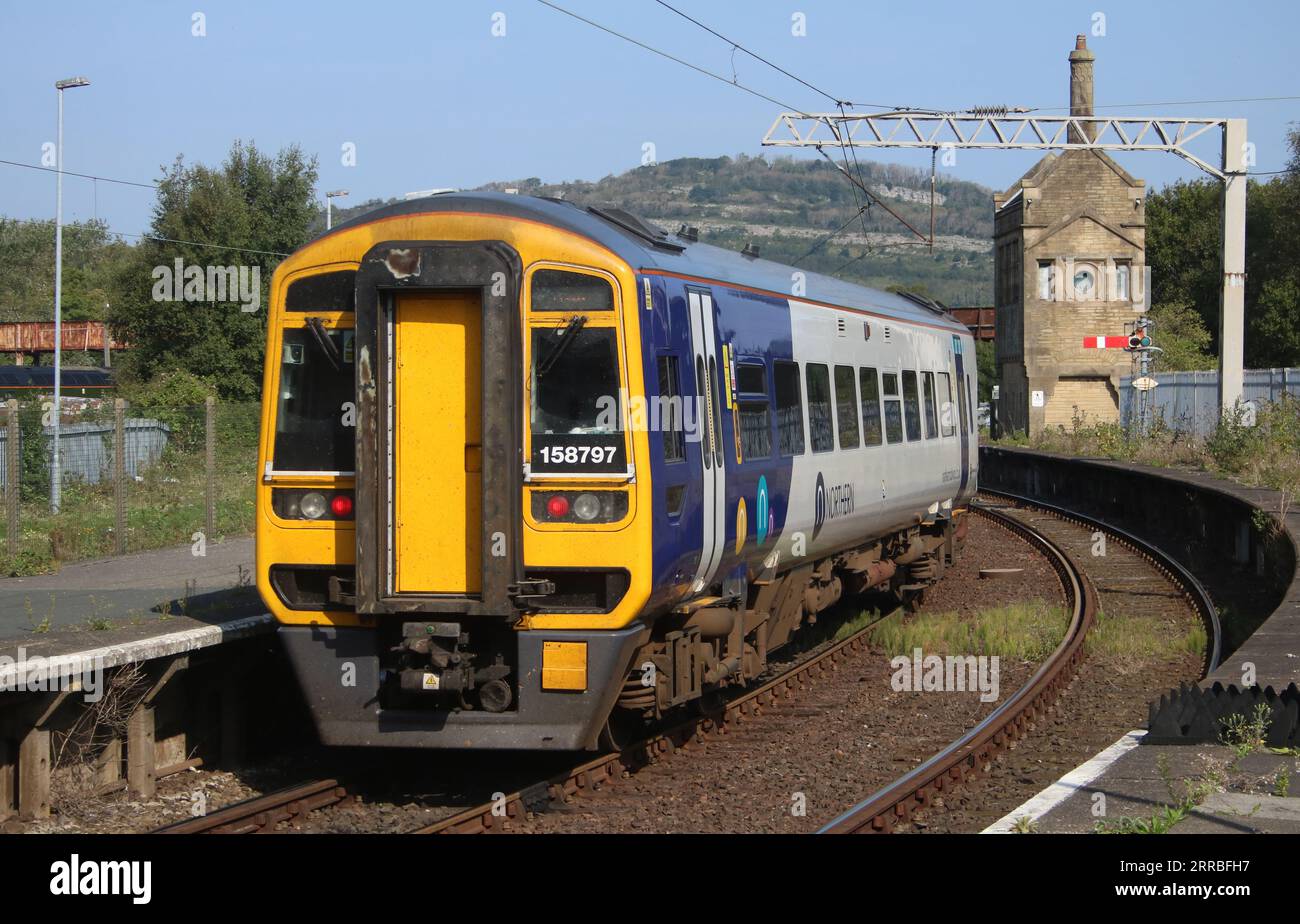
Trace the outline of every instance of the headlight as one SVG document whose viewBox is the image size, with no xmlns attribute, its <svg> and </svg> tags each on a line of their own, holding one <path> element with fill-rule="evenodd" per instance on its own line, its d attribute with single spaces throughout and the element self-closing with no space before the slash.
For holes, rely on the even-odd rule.
<svg viewBox="0 0 1300 924">
<path fill-rule="evenodd" d="M 303 517 L 310 519 L 319 519 L 326 511 L 326 501 L 323 495 L 317 492 L 310 492 L 302 496 L 299 502 L 299 508 Z"/>
<path fill-rule="evenodd" d="M 601 512 L 601 502 L 594 494 L 585 493 L 577 496 L 572 505 L 573 513 L 580 519 L 586 521 L 593 521 Z"/>
</svg>

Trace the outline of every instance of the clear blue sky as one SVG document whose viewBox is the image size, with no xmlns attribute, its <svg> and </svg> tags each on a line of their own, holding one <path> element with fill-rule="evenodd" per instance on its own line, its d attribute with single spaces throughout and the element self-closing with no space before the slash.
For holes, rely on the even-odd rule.
<svg viewBox="0 0 1300 924">
<path fill-rule="evenodd" d="M 66 170 L 150 181 L 176 156 L 216 164 L 236 137 L 272 151 L 294 142 L 320 159 L 321 189 L 349 188 L 352 203 L 432 187 L 469 187 L 500 178 L 594 179 L 639 165 L 643 142 L 655 143 L 658 159 L 760 152 L 759 141 L 778 108 L 625 43 L 531 0 L 316 2 L 21 2 L 0 0 L 5 52 L 0 59 L 0 158 L 35 165 L 55 132 L 55 79 L 85 74 L 94 85 L 65 94 Z M 1300 8 L 1293 0 L 1232 4 L 1199 0 L 1176 2 L 876 2 L 673 0 L 674 5 L 834 95 L 862 102 L 947 108 L 992 104 L 1062 107 L 1068 103 L 1068 55 L 1077 32 L 1091 33 L 1094 12 L 1105 13 L 1106 36 L 1088 38 L 1097 54 L 1097 105 L 1300 94 L 1296 41 Z M 732 73 L 730 47 L 650 0 L 557 0 L 559 4 L 717 72 Z M 1261 171 L 1282 167 L 1286 126 L 1300 119 L 1300 101 L 1130 108 L 1113 113 L 1247 116 Z M 98 183 L 69 177 L 64 205 L 69 219 L 90 218 L 95 208 L 115 231 L 146 230 L 153 191 Z M 49 218 L 54 208 L 54 175 L 0 164 L 0 215 Z M 1008 185 L 1037 158 L 1023 153 L 963 152 L 950 173 L 995 187 Z M 822 110 L 828 101 L 739 53 L 734 62 L 740 81 L 796 106 Z M 1171 155 L 1127 155 L 1120 160 L 1154 186 L 1199 173 Z M 874 150 L 875 160 L 927 164 L 929 156 Z M 343 167 L 339 150 L 346 141 L 357 145 L 357 166 Z M 791 15 L 806 13 L 807 37 L 791 36 Z M 206 37 L 191 35 L 191 14 L 206 13 Z M 490 34 L 496 12 L 505 13 L 505 37 Z"/>
</svg>

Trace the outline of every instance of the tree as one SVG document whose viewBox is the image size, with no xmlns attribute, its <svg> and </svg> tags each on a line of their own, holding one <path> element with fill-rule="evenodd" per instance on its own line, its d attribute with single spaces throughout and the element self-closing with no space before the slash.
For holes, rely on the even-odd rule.
<svg viewBox="0 0 1300 924">
<path fill-rule="evenodd" d="M 1149 315 L 1154 323 L 1153 341 L 1162 350 L 1157 355 L 1156 366 L 1158 371 L 1174 371 L 1207 370 L 1216 368 L 1217 364 L 1214 354 L 1210 352 L 1211 334 L 1200 314 L 1190 305 L 1178 302 L 1155 305 Z"/>
<path fill-rule="evenodd" d="M 0 321 L 49 320 L 53 319 L 55 232 L 54 221 L 26 221 L 0 218 Z M 112 239 L 104 223 L 93 221 L 63 225 L 63 272 L 62 313 L 65 320 L 101 320 L 105 314 L 105 304 L 111 300 L 111 279 L 130 258 L 131 246 Z"/>
<path fill-rule="evenodd" d="M 976 341 L 977 376 L 977 402 L 992 402 L 992 386 L 999 383 L 999 372 L 996 361 L 996 350 L 994 341 Z"/>
<path fill-rule="evenodd" d="M 1300 129 L 1294 129 L 1287 135 L 1291 156 L 1285 173 L 1264 182 L 1250 181 L 1247 190 L 1246 365 L 1253 368 L 1300 365 Z M 1200 317 L 1210 336 L 1209 353 L 1217 354 L 1222 271 L 1221 185 L 1214 181 L 1176 182 L 1147 198 L 1147 262 L 1152 270 L 1152 300 L 1155 305 L 1191 306 Z"/>
<path fill-rule="evenodd" d="M 186 164 L 179 155 L 161 179 L 151 227 L 153 237 L 138 245 L 134 260 L 117 276 L 109 321 L 116 336 L 132 344 L 122 363 L 125 378 L 145 381 L 170 370 L 183 370 L 215 384 L 223 399 L 252 400 L 258 397 L 265 335 L 265 315 L 271 275 L 280 259 L 307 241 L 308 229 L 317 209 L 314 192 L 317 175 L 315 158 L 308 160 L 295 145 L 271 158 L 252 145 L 236 141 L 220 168 Z M 201 284 L 196 292 L 174 277 L 177 259 L 183 268 L 197 267 L 206 281 L 209 268 L 243 267 L 250 283 L 255 269 L 258 285 L 254 312 L 227 291 L 225 299 Z"/>
</svg>

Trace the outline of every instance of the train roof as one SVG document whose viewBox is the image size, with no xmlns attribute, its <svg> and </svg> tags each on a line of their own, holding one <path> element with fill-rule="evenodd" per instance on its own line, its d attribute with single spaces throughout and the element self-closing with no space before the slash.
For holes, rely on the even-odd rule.
<svg viewBox="0 0 1300 924">
<path fill-rule="evenodd" d="M 475 212 L 540 222 L 589 238 L 617 254 L 635 269 L 667 272 L 767 291 L 784 297 L 790 290 L 793 267 L 692 240 L 662 230 L 622 210 L 585 208 L 564 200 L 491 192 L 454 192 L 408 200 L 376 209 L 336 226 L 329 234 L 384 219 L 429 212 Z M 825 275 L 804 271 L 805 293 L 798 298 L 848 308 L 868 309 L 906 320 L 930 324 L 941 323 L 963 332 L 968 329 L 936 302 L 916 296 L 906 296 L 845 282 Z"/>
</svg>

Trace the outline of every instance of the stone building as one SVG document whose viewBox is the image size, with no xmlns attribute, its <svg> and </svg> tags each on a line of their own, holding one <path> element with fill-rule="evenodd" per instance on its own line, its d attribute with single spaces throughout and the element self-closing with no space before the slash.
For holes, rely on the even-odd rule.
<svg viewBox="0 0 1300 924">
<path fill-rule="evenodd" d="M 1118 420 L 1119 380 L 1131 371 L 1130 354 L 1120 349 L 1084 348 L 1085 336 L 1122 336 L 1141 308 L 1145 245 L 1145 186 L 1101 151 L 1076 150 L 1047 155 L 1005 193 L 994 197 L 996 352 L 1000 385 L 998 413 L 1003 431 L 1037 433 L 1045 427 L 1070 426 L 1076 418 L 1092 423 Z M 1081 34 L 1069 58 L 1071 115 L 1093 116 L 1093 56 Z"/>
</svg>

